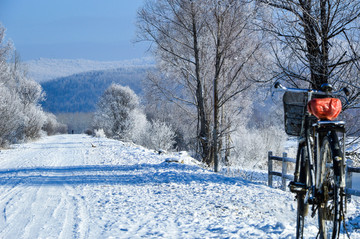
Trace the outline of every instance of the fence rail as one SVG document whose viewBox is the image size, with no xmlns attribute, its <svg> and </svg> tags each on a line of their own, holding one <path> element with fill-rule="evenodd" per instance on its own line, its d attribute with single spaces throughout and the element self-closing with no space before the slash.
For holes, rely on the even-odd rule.
<svg viewBox="0 0 360 239">
<path fill-rule="evenodd" d="M 353 165 L 351 164 L 353 164 L 351 160 L 350 159 L 347 163 L 346 172 L 346 194 L 350 195 L 359 196 L 360 198 L 360 191 L 358 190 L 352 189 L 352 179 L 353 173 L 360 173 L 360 168 L 352 167 Z"/>
<path fill-rule="evenodd" d="M 273 176 L 278 176 L 282 178 L 282 184 L 281 189 L 285 191 L 286 189 L 286 180 L 293 180 L 293 175 L 291 175 L 287 174 L 288 168 L 288 163 L 295 163 L 295 159 L 289 158 L 287 157 L 287 153 L 283 153 L 283 157 L 273 156 L 271 150 L 268 154 L 268 159 L 269 157 L 268 164 L 268 185 L 272 187 L 273 183 Z M 273 171 L 273 163 L 274 159 L 276 161 L 281 161 L 282 163 L 282 172 L 279 172 Z"/>
<path fill-rule="evenodd" d="M 273 154 L 270 150 L 268 153 L 268 185 L 273 188 L 273 176 L 277 176 L 282 178 L 281 189 L 285 191 L 287 186 L 286 180 L 292 180 L 294 179 L 293 175 L 289 175 L 288 172 L 288 163 L 296 163 L 296 159 L 289 158 L 287 157 L 287 153 L 283 153 L 283 157 L 275 156 L 273 156 Z M 352 179 L 353 173 L 360 173 L 360 168 L 354 167 L 352 167 L 352 162 L 350 159 L 347 163 L 346 172 L 346 193 L 350 199 L 351 195 L 356 196 L 360 196 L 360 190 L 358 190 L 352 189 Z M 279 172 L 273 171 L 273 161 L 278 161 L 282 162 L 282 168 L 281 172 Z"/>
</svg>

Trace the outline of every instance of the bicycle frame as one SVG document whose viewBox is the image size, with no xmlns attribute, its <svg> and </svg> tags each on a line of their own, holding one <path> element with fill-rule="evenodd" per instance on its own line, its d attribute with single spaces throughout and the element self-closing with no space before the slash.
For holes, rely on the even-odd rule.
<svg viewBox="0 0 360 239">
<path fill-rule="evenodd" d="M 337 133 L 341 133 L 342 147 L 341 154 L 333 157 L 333 165 L 327 165 L 327 167 L 333 167 L 335 172 L 336 178 L 336 183 L 339 187 L 344 188 L 345 186 L 345 176 L 341 170 L 338 170 L 339 166 L 336 165 L 335 158 L 339 156 L 339 163 L 345 166 L 344 158 L 346 133 L 345 132 L 344 121 L 319 121 L 314 124 L 309 129 L 305 129 L 305 139 L 299 141 L 299 146 L 305 143 L 307 153 L 310 172 L 310 187 L 305 197 L 305 203 L 309 203 L 312 204 L 317 203 L 316 197 L 321 189 L 320 180 L 321 175 L 319 170 L 321 162 L 320 155 L 320 147 L 321 137 L 327 136 L 332 137 L 332 140 L 338 140 L 333 137 L 337 137 Z M 339 142 L 333 142 L 334 147 L 339 147 Z M 306 124 L 307 119 L 305 119 Z"/>
<path fill-rule="evenodd" d="M 342 166 L 345 166 L 345 142 L 346 138 L 345 125 L 345 121 L 319 121 L 312 126 L 315 128 L 316 136 L 316 142 L 321 142 L 319 138 L 320 133 L 327 133 L 331 138 L 333 142 L 331 145 L 336 148 L 331 149 L 337 155 L 333 155 L 334 164 L 342 162 Z M 337 171 L 340 165 L 333 165 L 334 171 L 335 171 L 335 175 L 339 177 L 336 182 L 338 186 L 344 188 L 345 186 L 345 176 L 342 171 Z M 342 149 L 335 147 L 340 147 L 338 140 L 337 132 L 342 134 Z M 317 162 L 320 162 L 319 154 L 317 154 Z M 317 152 L 319 152 L 319 144 L 317 143 Z M 316 186 L 320 183 L 316 182 Z"/>
</svg>

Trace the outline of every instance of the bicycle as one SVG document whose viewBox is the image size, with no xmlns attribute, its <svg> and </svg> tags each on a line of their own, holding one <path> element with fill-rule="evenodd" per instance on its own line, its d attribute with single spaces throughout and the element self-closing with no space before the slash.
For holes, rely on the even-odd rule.
<svg viewBox="0 0 360 239">
<path fill-rule="evenodd" d="M 328 84 L 324 84 L 320 90 L 287 88 L 276 82 L 274 87 L 285 91 L 283 98 L 284 108 L 285 130 L 288 135 L 299 137 L 294 176 L 294 180 L 289 183 L 290 191 L 296 194 L 297 206 L 297 225 L 296 238 L 303 238 L 305 218 L 311 205 L 311 217 L 318 215 L 318 230 L 317 238 L 327 239 L 330 238 L 338 238 L 340 234 L 341 225 L 344 221 L 346 212 L 345 187 L 345 121 L 334 121 L 341 110 L 340 91 L 332 93 L 332 87 Z M 344 87 L 343 91 L 348 95 L 348 91 Z"/>
</svg>

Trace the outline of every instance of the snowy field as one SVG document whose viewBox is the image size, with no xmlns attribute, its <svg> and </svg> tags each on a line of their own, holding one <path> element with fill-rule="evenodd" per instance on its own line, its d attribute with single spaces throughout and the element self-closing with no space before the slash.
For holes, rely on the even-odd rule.
<svg viewBox="0 0 360 239">
<path fill-rule="evenodd" d="M 278 189 L 271 189 L 261 182 L 256 183 L 233 177 L 226 177 L 201 168 L 187 154 L 161 155 L 138 146 L 107 139 L 100 139 L 82 135 L 61 135 L 44 138 L 36 142 L 15 146 L 11 149 L 0 151 L 0 238 L 294 238 L 296 222 L 296 203 L 292 194 Z M 360 199 L 355 197 L 348 206 L 347 225 L 351 238 L 360 238 Z M 306 238 L 315 238 L 317 230 L 315 218 L 306 225 Z"/>
</svg>

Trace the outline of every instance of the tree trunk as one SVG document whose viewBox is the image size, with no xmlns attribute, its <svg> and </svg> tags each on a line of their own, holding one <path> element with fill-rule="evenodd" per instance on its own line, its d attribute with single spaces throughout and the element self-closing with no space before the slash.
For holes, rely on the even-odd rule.
<svg viewBox="0 0 360 239">
<path fill-rule="evenodd" d="M 312 8 L 311 10 L 311 0 L 305 1 L 300 1 L 303 9 L 303 13 L 304 29 L 307 51 L 308 55 L 307 56 L 309 62 L 311 77 L 312 88 L 316 89 L 320 89 L 320 88 L 323 83 L 327 83 L 327 76 L 328 75 L 324 74 L 326 66 L 322 64 L 322 59 L 320 46 L 317 41 L 316 31 L 315 26 L 316 28 L 316 23 L 311 15 Z"/>
<path fill-rule="evenodd" d="M 210 145 L 209 141 L 210 139 L 208 123 L 205 107 L 204 97 L 203 92 L 203 87 L 201 79 L 201 74 L 200 69 L 201 71 L 200 61 L 199 50 L 197 30 L 196 17 L 194 14 L 192 17 L 193 45 L 195 62 L 195 73 L 197 85 L 196 88 L 197 107 L 198 115 L 198 120 L 200 124 L 198 135 L 198 140 L 200 144 L 202 161 L 210 165 L 211 160 L 209 160 L 210 156 Z"/>
<path fill-rule="evenodd" d="M 219 116 L 218 111 L 219 113 L 219 108 L 218 87 L 218 83 L 220 75 L 221 65 L 221 61 L 222 57 L 220 48 L 221 46 L 221 23 L 222 25 L 221 19 L 217 19 L 217 40 L 216 45 L 215 66 L 215 74 L 213 83 L 214 95 L 214 104 L 213 108 L 214 116 L 213 143 L 214 165 L 214 172 L 218 172 L 219 161 L 218 158 L 219 153 L 218 142 L 221 139 L 218 139 L 218 134 Z"/>
</svg>

